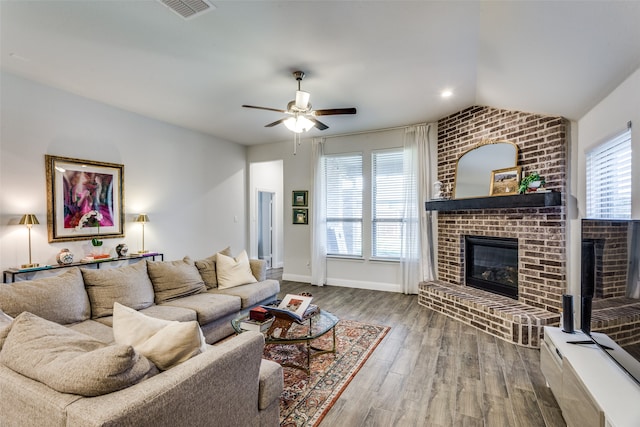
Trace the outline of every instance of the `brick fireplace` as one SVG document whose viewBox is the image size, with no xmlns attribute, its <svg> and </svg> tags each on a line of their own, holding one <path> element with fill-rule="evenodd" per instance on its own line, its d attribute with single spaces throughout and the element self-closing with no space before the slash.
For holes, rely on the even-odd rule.
<svg viewBox="0 0 640 427">
<path fill-rule="evenodd" d="M 525 346 L 538 347 L 543 325 L 558 324 L 563 294 L 566 289 L 566 219 L 564 195 L 567 157 L 566 122 L 563 118 L 474 106 L 439 120 L 438 125 L 438 178 L 444 185 L 453 184 L 457 158 L 464 152 L 486 139 L 508 140 L 517 144 L 519 150 L 518 165 L 522 166 L 523 175 L 536 171 L 546 178 L 547 188 L 562 194 L 560 206 L 489 208 L 445 211 L 438 211 L 438 234 L 437 281 L 420 284 L 419 298 L 420 304 L 455 318 L 506 340 Z M 465 239 L 468 235 L 517 240 L 518 258 L 518 294 L 516 299 L 465 286 Z"/>
</svg>

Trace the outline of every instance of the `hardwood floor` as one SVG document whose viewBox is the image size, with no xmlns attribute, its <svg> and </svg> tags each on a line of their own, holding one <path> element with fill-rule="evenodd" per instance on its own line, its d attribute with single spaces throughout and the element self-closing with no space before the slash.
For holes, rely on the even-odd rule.
<svg viewBox="0 0 640 427">
<path fill-rule="evenodd" d="M 344 319 L 350 319 L 390 326 L 391 330 L 334 405 L 322 422 L 320 427 L 343 426 L 485 426 L 489 427 L 540 426 L 558 427 L 565 425 L 558 405 L 547 387 L 539 366 L 539 351 L 515 346 L 418 305 L 417 296 L 339 287 L 317 287 L 297 282 L 281 281 L 281 297 L 288 293 L 311 292 L 315 303 Z M 278 270 L 272 273 L 277 278 Z"/>
</svg>

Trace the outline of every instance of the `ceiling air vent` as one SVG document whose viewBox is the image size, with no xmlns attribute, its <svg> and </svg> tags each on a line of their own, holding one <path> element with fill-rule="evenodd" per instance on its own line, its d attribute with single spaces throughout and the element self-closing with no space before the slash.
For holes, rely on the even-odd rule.
<svg viewBox="0 0 640 427">
<path fill-rule="evenodd" d="M 157 0 L 185 19 L 190 19 L 216 8 L 212 4 L 205 0 Z"/>
</svg>

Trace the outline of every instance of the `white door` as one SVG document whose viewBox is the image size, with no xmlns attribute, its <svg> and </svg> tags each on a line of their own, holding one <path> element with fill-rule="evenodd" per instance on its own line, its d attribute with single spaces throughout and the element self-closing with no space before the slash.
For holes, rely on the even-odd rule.
<svg viewBox="0 0 640 427">
<path fill-rule="evenodd" d="M 258 193 L 258 258 L 267 261 L 267 268 L 271 268 L 272 264 L 273 248 L 273 201 L 275 193 L 260 191 Z"/>
</svg>

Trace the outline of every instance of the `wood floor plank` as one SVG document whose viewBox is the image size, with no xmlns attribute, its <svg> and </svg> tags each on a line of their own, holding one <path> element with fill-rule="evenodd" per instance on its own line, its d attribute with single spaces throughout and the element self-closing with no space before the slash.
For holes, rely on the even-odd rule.
<svg viewBox="0 0 640 427">
<path fill-rule="evenodd" d="M 561 427 L 565 425 L 558 405 L 544 382 L 539 365 L 539 351 L 515 346 L 462 323 L 418 305 L 417 296 L 332 286 L 317 287 L 297 282 L 281 281 L 281 297 L 288 293 L 310 292 L 318 305 L 341 318 L 390 326 L 391 330 L 321 422 L 320 427 L 367 426 L 414 426 L 418 427 L 483 426 L 491 427 L 536 426 Z"/>
</svg>

